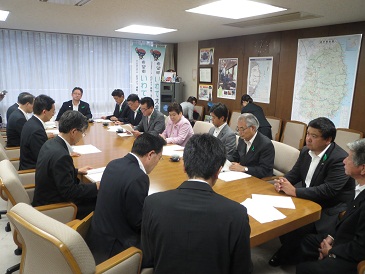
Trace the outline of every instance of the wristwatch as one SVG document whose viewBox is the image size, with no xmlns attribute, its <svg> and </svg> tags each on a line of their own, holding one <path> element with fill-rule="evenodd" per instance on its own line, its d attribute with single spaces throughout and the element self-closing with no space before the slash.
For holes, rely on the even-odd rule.
<svg viewBox="0 0 365 274">
<path fill-rule="evenodd" d="M 244 167 L 244 172 L 247 172 L 248 170 L 248 168 L 246 167 Z"/>
</svg>

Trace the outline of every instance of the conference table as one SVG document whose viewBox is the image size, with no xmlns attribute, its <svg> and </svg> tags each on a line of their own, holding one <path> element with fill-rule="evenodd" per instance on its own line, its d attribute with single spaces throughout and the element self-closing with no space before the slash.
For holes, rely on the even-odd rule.
<svg viewBox="0 0 365 274">
<path fill-rule="evenodd" d="M 276 208 L 286 216 L 286 218 L 261 224 L 249 215 L 249 219 L 251 230 L 250 241 L 251 239 L 251 247 L 257 246 L 268 241 L 300 227 L 320 219 L 321 207 L 317 204 L 308 200 L 293 197 L 293 201 L 295 205 L 295 209 Z M 73 157 L 74 163 L 76 167 L 90 166 L 94 168 L 105 167 L 111 160 L 123 157 L 130 151 L 135 139 L 133 136 L 127 137 L 119 137 L 116 132 L 109 132 L 107 127 L 100 123 L 90 123 L 85 136 L 77 145 L 93 145 L 103 152 L 99 153 L 85 154 L 78 157 Z M 251 194 L 280 195 L 287 196 L 284 194 L 276 192 L 273 185 L 260 179 L 253 177 L 227 182 L 218 179 L 213 189 L 215 192 L 239 203 L 243 202 L 246 198 L 251 198 Z M 183 168 L 183 160 L 176 162 L 169 161 L 170 156 L 163 156 L 155 168 L 149 175 L 150 181 L 150 185 L 149 194 L 177 188 L 181 183 L 188 178 Z"/>
</svg>

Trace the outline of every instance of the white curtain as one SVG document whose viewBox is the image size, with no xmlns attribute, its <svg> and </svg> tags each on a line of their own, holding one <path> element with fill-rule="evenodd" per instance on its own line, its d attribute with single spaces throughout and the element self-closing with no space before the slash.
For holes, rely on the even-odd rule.
<svg viewBox="0 0 365 274">
<path fill-rule="evenodd" d="M 53 98 L 56 102 L 56 115 L 63 102 L 71 99 L 71 90 L 77 86 L 83 88 L 84 92 L 82 99 L 90 104 L 93 117 L 97 118 L 113 112 L 115 103 L 111 95 L 112 91 L 117 88 L 122 89 L 127 97 L 131 93 L 130 84 L 131 40 L 125 39 L 52 33 L 0 29 L 0 91 L 7 89 L 8 93 L 0 104 L 0 111 L 4 122 L 7 108 L 17 101 L 17 97 L 20 92 L 29 92 L 34 95 L 45 94 Z"/>
</svg>

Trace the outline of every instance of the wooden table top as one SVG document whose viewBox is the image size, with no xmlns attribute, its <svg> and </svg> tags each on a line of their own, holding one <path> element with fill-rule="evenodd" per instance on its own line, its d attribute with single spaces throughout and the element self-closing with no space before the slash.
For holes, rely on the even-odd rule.
<svg viewBox="0 0 365 274">
<path fill-rule="evenodd" d="M 287 218 L 263 224 L 261 224 L 249 215 L 251 231 L 251 246 L 254 247 L 307 224 L 319 220 L 321 208 L 318 204 L 308 200 L 297 198 L 292 198 L 297 209 L 286 209 L 278 208 Z M 106 127 L 99 123 L 90 124 L 84 138 L 76 145 L 92 144 L 102 151 L 101 153 L 88 154 L 73 158 L 76 167 L 82 167 L 88 164 L 94 168 L 106 166 L 111 160 L 125 156 L 130 151 L 135 137 L 120 137 L 114 132 L 108 132 Z M 241 203 L 247 198 L 251 198 L 251 194 L 284 195 L 276 192 L 273 185 L 264 181 L 254 177 L 228 182 L 218 180 L 215 186 L 213 187 L 214 191 L 230 199 Z M 183 169 L 183 161 L 177 162 L 173 162 L 169 161 L 169 156 L 163 156 L 153 171 L 149 174 L 150 182 L 150 187 L 149 194 L 176 188 L 188 178 Z"/>
</svg>

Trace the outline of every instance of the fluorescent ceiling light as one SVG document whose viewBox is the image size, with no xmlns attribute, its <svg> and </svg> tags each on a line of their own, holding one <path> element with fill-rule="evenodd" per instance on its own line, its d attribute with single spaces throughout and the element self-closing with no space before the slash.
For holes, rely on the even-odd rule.
<svg viewBox="0 0 365 274">
<path fill-rule="evenodd" d="M 9 13 L 9 11 L 0 10 L 0 21 L 5 21 L 6 20 Z"/>
<path fill-rule="evenodd" d="M 131 25 L 120 29 L 118 29 L 115 31 L 122 32 L 134 33 L 143 34 L 156 35 L 170 32 L 177 31 L 177 29 L 170 29 L 159 27 L 155 27 L 139 25 Z"/>
<path fill-rule="evenodd" d="M 286 10 L 286 9 L 273 6 L 266 4 L 245 0 L 221 0 L 190 9 L 185 11 L 189 12 L 226 18 L 235 19 L 239 19 L 261 15 L 266 14 L 282 11 Z"/>
</svg>

